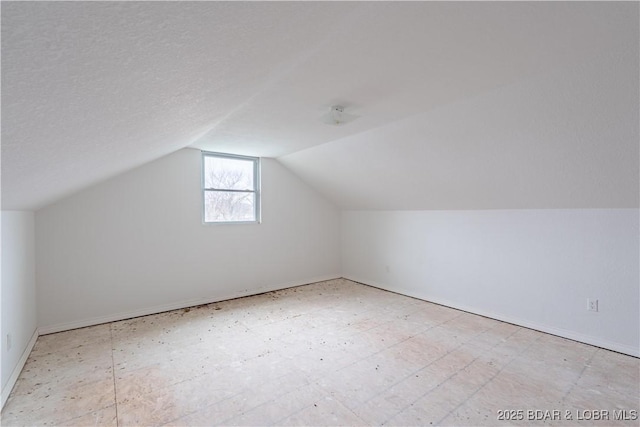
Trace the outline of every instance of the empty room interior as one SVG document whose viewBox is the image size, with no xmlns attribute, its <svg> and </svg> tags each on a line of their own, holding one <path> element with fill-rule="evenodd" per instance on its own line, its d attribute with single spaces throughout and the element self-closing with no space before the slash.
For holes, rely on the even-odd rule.
<svg viewBox="0 0 640 427">
<path fill-rule="evenodd" d="M 37 2 L 1 1 L 1 336 L 2 426 L 429 425 L 640 425 L 640 2 Z"/>
</svg>

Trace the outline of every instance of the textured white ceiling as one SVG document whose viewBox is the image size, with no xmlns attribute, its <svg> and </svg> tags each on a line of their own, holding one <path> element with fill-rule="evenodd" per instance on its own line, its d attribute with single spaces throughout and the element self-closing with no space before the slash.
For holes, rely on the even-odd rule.
<svg viewBox="0 0 640 427">
<path fill-rule="evenodd" d="M 330 147 L 352 137 L 365 139 L 409 117 L 426 121 L 429 113 L 540 75 L 586 63 L 601 53 L 637 34 L 637 3 L 569 3 L 320 2 L 2 2 L 2 209 L 35 209 L 94 183 L 189 145 L 215 151 L 278 157 L 344 206 L 379 206 L 371 192 L 377 183 L 345 195 L 320 182 L 338 176 L 330 167 L 319 180 L 312 171 L 324 164 L 320 157 L 300 160 L 322 143 Z M 333 103 L 342 103 L 361 118 L 343 127 L 325 126 L 320 119 Z M 529 150 L 524 148 L 509 159 L 510 164 L 488 163 L 486 168 L 501 170 L 504 175 L 528 162 Z M 399 160 L 391 174 L 410 168 L 411 158 Z M 449 160 L 465 164 L 464 151 Z M 464 121 L 471 112 L 460 110 L 457 120 Z M 345 202 L 360 197 L 369 202 Z M 451 142 L 464 147 L 463 138 Z M 372 171 L 355 169 L 363 176 Z M 348 154 L 357 159 L 357 150 Z"/>
</svg>

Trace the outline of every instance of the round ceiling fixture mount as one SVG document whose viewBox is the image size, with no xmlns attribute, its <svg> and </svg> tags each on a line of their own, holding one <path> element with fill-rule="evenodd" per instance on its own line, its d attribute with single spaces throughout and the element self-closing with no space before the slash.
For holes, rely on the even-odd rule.
<svg viewBox="0 0 640 427">
<path fill-rule="evenodd" d="M 358 118 L 358 116 L 351 114 L 345 113 L 343 105 L 333 105 L 330 110 L 330 112 L 323 117 L 323 123 L 335 126 L 340 126 L 344 124 L 352 121 Z"/>
</svg>

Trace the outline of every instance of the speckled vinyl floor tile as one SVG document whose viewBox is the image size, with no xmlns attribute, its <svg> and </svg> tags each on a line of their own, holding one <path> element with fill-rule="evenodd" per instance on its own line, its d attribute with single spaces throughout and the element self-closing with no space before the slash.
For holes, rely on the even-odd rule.
<svg viewBox="0 0 640 427">
<path fill-rule="evenodd" d="M 194 307 L 39 337 L 33 350 L 0 416 L 3 426 L 147 426 L 364 425 L 607 425 L 639 426 L 640 359 L 351 282 L 337 279 L 260 295 Z"/>
</svg>

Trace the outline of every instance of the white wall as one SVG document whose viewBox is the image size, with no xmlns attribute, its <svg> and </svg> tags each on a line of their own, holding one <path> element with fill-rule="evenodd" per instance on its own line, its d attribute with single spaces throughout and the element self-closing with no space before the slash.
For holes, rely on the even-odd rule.
<svg viewBox="0 0 640 427">
<path fill-rule="evenodd" d="M 34 232 L 34 212 L 2 211 L 1 215 L 1 322 L 1 364 L 2 404 L 4 404 L 34 342 L 36 327 L 35 263 Z M 11 334 L 11 349 L 7 348 L 7 334 Z"/>
<path fill-rule="evenodd" d="M 42 332 L 50 332 L 120 318 L 306 283 L 340 276 L 339 211 L 273 159 L 262 159 L 262 225 L 203 225 L 201 221 L 201 156 L 198 150 L 185 149 L 112 179 L 38 211 L 36 217 L 38 322 Z"/>
<path fill-rule="evenodd" d="M 571 210 L 486 210 L 462 211 L 347 211 L 342 214 L 343 275 L 353 280 L 450 306 L 638 356 L 640 352 L 639 235 L 639 209 L 575 209 Z M 600 311 L 596 313 L 587 311 L 587 298 L 599 298 Z"/>
</svg>

